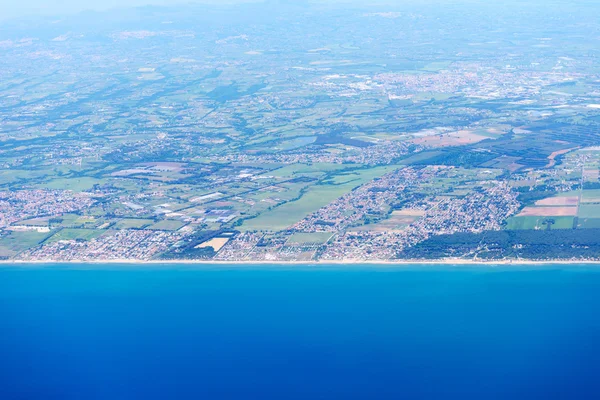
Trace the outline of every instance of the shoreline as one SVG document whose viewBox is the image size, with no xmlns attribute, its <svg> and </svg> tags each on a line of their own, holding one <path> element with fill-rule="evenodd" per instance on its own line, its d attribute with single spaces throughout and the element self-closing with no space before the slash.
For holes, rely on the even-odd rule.
<svg viewBox="0 0 600 400">
<path fill-rule="evenodd" d="M 194 266 L 244 266 L 269 267 L 308 266 L 312 267 L 323 266 L 369 266 L 394 267 L 417 266 L 523 266 L 579 265 L 600 265 L 600 260 L 592 260 L 588 261 L 582 260 L 499 260 L 495 261 L 483 260 L 451 259 L 427 260 L 383 260 L 379 261 L 371 260 L 342 260 L 320 261 L 252 261 L 245 260 L 239 261 L 199 260 L 147 260 L 113 259 L 111 260 L 70 260 L 66 261 L 50 260 L 37 260 L 33 261 L 23 260 L 0 260 L 0 266 L 19 266 L 34 265 L 39 266 L 66 265 L 88 265 L 92 266 L 101 265 L 153 266 L 187 265 Z"/>
</svg>

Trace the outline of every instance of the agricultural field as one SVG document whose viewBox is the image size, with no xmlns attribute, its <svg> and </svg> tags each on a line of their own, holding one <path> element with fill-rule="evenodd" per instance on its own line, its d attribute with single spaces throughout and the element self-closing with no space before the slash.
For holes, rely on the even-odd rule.
<svg viewBox="0 0 600 400">
<path fill-rule="evenodd" d="M 542 206 L 557 207 L 571 207 L 579 205 L 579 197 L 573 196 L 558 196 L 556 197 L 548 198 L 536 201 L 534 206 L 544 207 Z"/>
<path fill-rule="evenodd" d="M 600 218 L 600 209 L 599 205 L 595 204 L 582 204 L 581 206 L 580 204 L 578 216 L 583 219 L 590 218 Z"/>
<path fill-rule="evenodd" d="M 154 224 L 156 221 L 149 219 L 138 219 L 130 218 L 128 219 L 122 219 L 117 221 L 111 228 L 114 229 L 139 229 L 147 227 Z"/>
<path fill-rule="evenodd" d="M 50 233 L 40 233 L 33 231 L 25 231 L 23 232 L 15 231 L 5 232 L 0 236 L 0 257 L 12 257 L 30 248 L 38 245 L 50 236 Z"/>
<path fill-rule="evenodd" d="M 46 243 L 50 243 L 65 240 L 80 240 L 87 241 L 96 238 L 107 232 L 99 229 L 78 229 L 64 228 L 66 229 L 61 229 L 46 240 Z"/>
<path fill-rule="evenodd" d="M 153 225 L 149 226 L 148 229 L 155 230 L 160 230 L 173 231 L 177 230 L 181 228 L 186 224 L 181 221 L 173 220 L 162 220 Z"/>
<path fill-rule="evenodd" d="M 477 143 L 483 140 L 490 139 L 489 136 L 480 135 L 471 131 L 456 131 L 458 132 L 453 132 L 436 135 L 429 135 L 416 138 L 412 140 L 412 143 L 433 148 L 458 146 Z"/>
<path fill-rule="evenodd" d="M 213 238 L 196 246 L 196 248 L 211 248 L 216 252 L 217 252 L 226 245 L 229 240 L 228 238 Z"/>
<path fill-rule="evenodd" d="M 544 207 L 540 206 L 538 207 L 527 207 L 520 212 L 517 216 L 519 217 L 538 216 L 544 217 L 561 216 L 578 216 L 578 211 L 577 207 L 572 206 L 554 207 Z"/>
<path fill-rule="evenodd" d="M 596 204 L 596 203 L 600 204 L 600 190 L 596 189 L 592 189 L 594 190 L 584 190 L 582 193 L 581 198 L 581 202 L 584 204 Z"/>
<path fill-rule="evenodd" d="M 511 230 L 527 230 L 534 229 L 532 230 L 551 229 L 574 229 L 574 218 L 561 216 L 557 217 L 517 216 L 508 219 L 506 229 Z"/>
</svg>

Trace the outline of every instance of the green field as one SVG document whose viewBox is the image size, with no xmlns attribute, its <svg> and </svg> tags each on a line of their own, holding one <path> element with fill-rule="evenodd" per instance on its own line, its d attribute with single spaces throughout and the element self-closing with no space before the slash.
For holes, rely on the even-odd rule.
<svg viewBox="0 0 600 400">
<path fill-rule="evenodd" d="M 14 231 L 0 236 L 0 256 L 4 257 L 8 256 L 9 257 L 17 254 L 40 243 L 53 233 L 40 233 L 32 231 L 22 232 Z"/>
<path fill-rule="evenodd" d="M 584 191 L 583 189 L 582 197 L 584 200 L 587 199 L 600 199 L 600 189 L 585 189 Z"/>
<path fill-rule="evenodd" d="M 360 174 L 355 172 L 350 172 L 346 173 L 342 173 L 338 174 L 327 180 L 323 183 L 335 185 L 341 185 L 361 180 L 360 179 Z"/>
<path fill-rule="evenodd" d="M 578 217 L 581 218 L 600 218 L 600 207 L 599 205 L 591 204 L 581 204 L 579 207 Z"/>
<path fill-rule="evenodd" d="M 95 229 L 76 229 L 66 228 L 57 232 L 47 240 L 47 244 L 48 243 L 56 242 L 62 240 L 83 240 L 87 241 L 100 236 L 106 232 L 105 230 Z"/>
<path fill-rule="evenodd" d="M 540 229 L 547 229 L 546 221 L 551 220 L 555 222 L 551 225 L 551 229 L 573 229 L 574 217 L 549 217 L 527 216 L 523 217 L 512 217 L 508 219 L 506 229 L 509 230 L 517 230 Z"/>
<path fill-rule="evenodd" d="M 65 214 L 55 218 L 61 222 L 58 225 L 67 228 L 92 228 L 100 224 L 104 220 L 96 218 L 92 216 L 83 216 L 75 214 Z M 52 222 L 51 226 L 57 226 L 56 222 Z"/>
<path fill-rule="evenodd" d="M 155 221 L 150 219 L 136 219 L 132 218 L 130 219 L 122 219 L 117 222 L 113 227 L 113 229 L 140 229 L 146 227 L 155 223 Z"/>
<path fill-rule="evenodd" d="M 103 180 L 90 177 L 79 177 L 77 178 L 70 178 L 58 179 L 52 180 L 46 183 L 39 185 L 39 187 L 47 189 L 52 189 L 71 190 L 76 192 L 80 192 L 90 190 L 96 184 L 102 184 L 107 183 Z"/>
<path fill-rule="evenodd" d="M 578 228 L 591 229 L 600 229 L 600 218 L 580 218 L 578 221 Z"/>
<path fill-rule="evenodd" d="M 278 169 L 271 171 L 265 174 L 268 175 L 278 177 L 294 177 L 298 175 L 302 175 L 321 174 L 328 172 L 332 172 L 345 169 L 348 169 L 348 166 L 339 164 L 313 163 L 315 164 L 294 164 L 282 167 Z"/>
<path fill-rule="evenodd" d="M 186 224 L 178 220 L 163 220 L 149 227 L 148 228 L 148 229 L 155 230 L 159 230 L 174 231 L 179 229 L 185 225 Z"/>
<path fill-rule="evenodd" d="M 316 138 L 315 136 L 311 136 L 307 137 L 299 137 L 284 141 L 279 142 L 273 149 L 279 151 L 284 150 L 289 150 L 299 148 L 315 142 Z"/>
<path fill-rule="evenodd" d="M 43 170 L 14 170 L 6 170 L 0 171 L 0 185 L 3 185 L 15 182 L 19 180 L 26 180 L 40 178 L 48 175 L 49 171 Z"/>
<path fill-rule="evenodd" d="M 90 225 L 95 225 L 99 222 L 98 221 L 95 217 L 91 216 L 81 216 L 75 220 L 76 225 L 77 224 Z"/>
<path fill-rule="evenodd" d="M 577 197 L 580 195 L 580 191 L 578 190 L 572 190 L 574 191 L 561 192 L 555 195 L 554 197 Z"/>
<path fill-rule="evenodd" d="M 48 226 L 50 217 L 43 217 L 39 218 L 35 218 L 21 221 L 19 221 L 17 225 L 32 226 Z"/>
</svg>

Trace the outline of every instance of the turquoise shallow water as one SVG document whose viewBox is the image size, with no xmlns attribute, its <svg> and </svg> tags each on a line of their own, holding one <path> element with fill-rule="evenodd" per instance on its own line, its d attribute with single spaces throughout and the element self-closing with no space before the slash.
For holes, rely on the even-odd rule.
<svg viewBox="0 0 600 400">
<path fill-rule="evenodd" d="M 460 399 L 600 399 L 600 267 L 503 268 L 477 267 L 430 267 L 377 268 L 373 266 L 268 268 L 241 266 L 237 268 L 179 266 L 140 268 L 117 266 L 69 266 L 0 268 L 0 399 Z"/>
</svg>

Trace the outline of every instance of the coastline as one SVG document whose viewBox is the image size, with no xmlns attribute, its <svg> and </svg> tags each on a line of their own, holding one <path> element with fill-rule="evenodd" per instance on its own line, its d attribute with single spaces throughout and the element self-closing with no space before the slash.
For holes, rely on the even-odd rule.
<svg viewBox="0 0 600 400">
<path fill-rule="evenodd" d="M 177 265 L 226 267 L 239 266 L 273 267 L 306 266 L 312 267 L 323 266 L 368 266 L 391 267 L 426 266 L 485 266 L 490 267 L 497 266 L 501 267 L 512 266 L 519 266 L 586 265 L 592 266 L 600 265 L 600 260 L 498 260 L 494 261 L 484 260 L 454 259 L 422 260 L 349 260 L 307 261 L 251 261 L 247 260 L 235 261 L 207 260 L 148 260 L 120 259 L 102 260 L 37 260 L 33 261 L 25 260 L 0 260 L 0 266 L 21 266 L 34 265 L 38 266 L 67 265 L 88 265 L 92 266 L 103 265 L 152 266 L 170 266 Z"/>
</svg>

